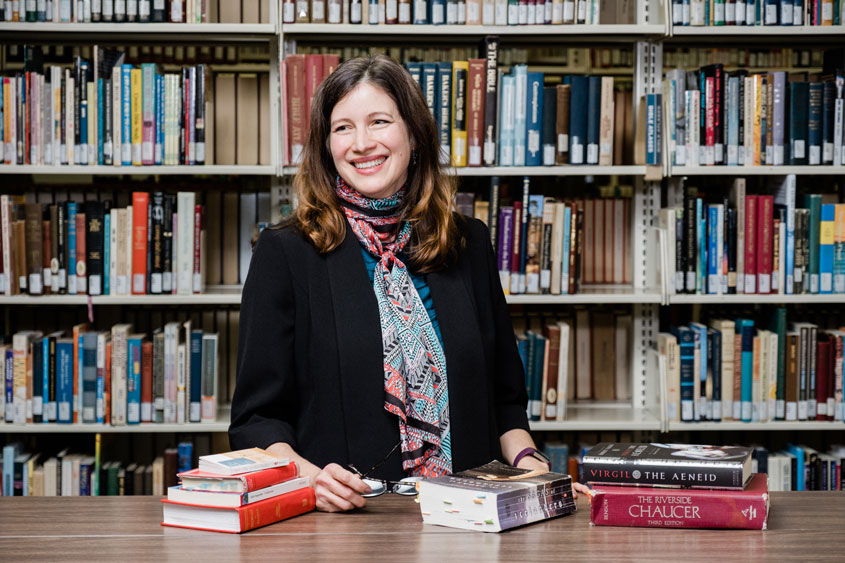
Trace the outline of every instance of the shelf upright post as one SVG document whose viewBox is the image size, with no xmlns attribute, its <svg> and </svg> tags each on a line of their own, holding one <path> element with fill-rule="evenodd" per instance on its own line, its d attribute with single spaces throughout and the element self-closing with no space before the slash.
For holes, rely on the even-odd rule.
<svg viewBox="0 0 845 563">
<path fill-rule="evenodd" d="M 275 176 L 281 174 L 283 161 L 281 150 L 282 115 L 281 106 L 284 102 L 281 98 L 281 52 L 280 48 L 281 42 L 278 32 L 272 38 L 270 42 L 270 62 L 268 87 L 270 88 L 270 153 Z"/>
</svg>

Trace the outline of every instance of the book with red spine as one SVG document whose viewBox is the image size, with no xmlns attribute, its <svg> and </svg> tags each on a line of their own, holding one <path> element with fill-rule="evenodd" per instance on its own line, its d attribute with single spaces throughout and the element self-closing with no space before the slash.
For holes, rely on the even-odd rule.
<svg viewBox="0 0 845 563">
<path fill-rule="evenodd" d="M 219 492 L 249 492 L 265 488 L 295 478 L 298 474 L 298 465 L 292 461 L 285 465 L 231 476 L 203 471 L 197 468 L 187 471 L 178 474 L 183 489 L 195 489 Z"/>
<path fill-rule="evenodd" d="M 323 56 L 319 54 L 307 54 L 305 57 L 305 113 L 306 124 L 310 119 L 310 114 L 311 104 L 318 87 L 323 79 Z"/>
<path fill-rule="evenodd" d="M 468 166 L 482 166 L 482 161 L 484 126 L 484 111 L 485 93 L 486 59 L 469 59 L 467 102 L 468 112 Z"/>
<path fill-rule="evenodd" d="M 313 488 L 308 487 L 235 508 L 218 508 L 179 503 L 163 499 L 163 518 L 162 525 L 167 526 L 233 533 L 240 533 L 284 520 L 313 510 L 315 506 L 315 494 Z"/>
<path fill-rule="evenodd" d="M 86 229 L 87 223 L 85 214 L 81 205 L 79 210 L 76 215 L 76 258 L 77 294 L 87 294 L 87 262 Z"/>
<path fill-rule="evenodd" d="M 759 473 L 754 475 L 744 490 L 714 490 L 670 489 L 651 487 L 635 487 L 597 486 L 592 489 L 590 501 L 590 521 L 592 525 L 640 527 L 744 529 L 766 530 L 770 503 L 766 474 Z"/>
<path fill-rule="evenodd" d="M 705 79 L 705 144 L 707 151 L 707 156 L 705 164 L 711 165 L 715 163 L 710 160 L 710 155 L 715 155 L 715 101 L 714 97 L 715 93 L 715 75 L 708 75 Z M 708 69 L 708 73 L 714 70 Z"/>
<path fill-rule="evenodd" d="M 300 163 L 308 127 L 308 115 L 305 110 L 307 105 L 305 78 L 305 55 L 297 54 L 287 55 L 284 62 L 286 71 L 285 80 L 286 98 L 284 102 L 287 108 L 287 122 L 289 159 L 287 163 L 293 165 Z"/>
<path fill-rule="evenodd" d="M 148 340 L 143 340 L 141 348 L 141 399 L 140 422 L 153 422 L 152 412 L 153 396 L 153 372 L 153 343 Z"/>
<path fill-rule="evenodd" d="M 147 234 L 149 194 L 145 192 L 132 192 L 132 255 L 131 260 L 132 266 L 131 294 L 146 294 L 147 266 Z"/>
<path fill-rule="evenodd" d="M 771 281 L 773 266 L 773 195 L 758 195 L 757 200 L 757 241 L 756 245 L 757 255 L 756 265 L 757 269 L 757 293 L 762 294 L 771 293 Z"/>
<path fill-rule="evenodd" d="M 744 275 L 744 293 L 749 294 L 757 293 L 757 242 L 756 229 L 758 228 L 757 209 L 758 196 L 749 194 L 746 198 L 745 225 L 745 252 Z"/>
<path fill-rule="evenodd" d="M 339 66 L 340 62 L 340 58 L 338 54 L 322 54 L 323 60 L 323 81 Z"/>
</svg>

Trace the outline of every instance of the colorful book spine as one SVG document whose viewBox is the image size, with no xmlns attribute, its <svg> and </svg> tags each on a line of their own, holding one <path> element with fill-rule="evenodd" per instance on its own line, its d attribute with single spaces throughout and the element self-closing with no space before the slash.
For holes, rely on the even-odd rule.
<svg viewBox="0 0 845 563">
<path fill-rule="evenodd" d="M 753 367 L 754 321 L 746 319 L 738 319 L 736 322 L 736 333 L 741 339 L 741 413 L 740 417 L 743 422 L 750 422 L 752 418 L 753 386 Z"/>
<path fill-rule="evenodd" d="M 127 346 L 126 350 L 127 356 L 126 374 L 127 378 L 126 409 L 126 424 L 139 424 L 141 421 L 140 410 L 141 412 L 141 369 L 142 347 L 142 335 L 130 335 L 127 339 Z"/>
<path fill-rule="evenodd" d="M 834 252 L 834 239 L 836 212 L 836 204 L 821 204 L 819 246 L 819 293 L 828 294 L 833 292 Z"/>
</svg>

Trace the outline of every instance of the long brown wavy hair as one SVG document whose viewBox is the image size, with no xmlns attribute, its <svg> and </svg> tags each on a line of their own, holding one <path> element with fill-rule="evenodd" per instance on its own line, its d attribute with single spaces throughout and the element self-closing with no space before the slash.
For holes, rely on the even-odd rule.
<svg viewBox="0 0 845 563">
<path fill-rule="evenodd" d="M 303 150 L 303 158 L 294 181 L 298 201 L 294 221 L 298 227 L 311 241 L 320 253 L 330 253 L 344 241 L 347 221 L 335 193 L 337 172 L 330 150 L 330 117 L 335 105 L 359 84 L 367 83 L 379 88 L 392 98 L 407 129 L 413 150 L 407 177 L 407 193 L 399 213 L 403 220 L 413 224 L 412 236 L 405 251 L 414 270 L 423 273 L 437 270 L 448 264 L 462 243 L 462 238 L 452 211 L 452 204 L 457 185 L 454 177 L 444 173 L 439 160 L 440 146 L 436 125 L 419 86 L 402 66 L 387 55 L 357 57 L 344 62 L 322 82 L 316 92 L 311 106 L 309 131 Z"/>
</svg>

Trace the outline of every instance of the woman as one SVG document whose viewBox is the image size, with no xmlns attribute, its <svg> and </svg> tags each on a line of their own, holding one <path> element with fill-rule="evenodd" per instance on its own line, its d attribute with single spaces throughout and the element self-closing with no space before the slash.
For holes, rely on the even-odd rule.
<svg viewBox="0 0 845 563">
<path fill-rule="evenodd" d="M 295 186 L 299 202 L 294 217 L 277 228 L 265 229 L 258 239 L 243 292 L 237 379 L 229 435 L 232 449 L 257 446 L 295 461 L 314 484 L 319 510 L 340 511 L 364 506 L 369 488 L 349 466 L 383 479 L 397 480 L 409 476 L 429 477 L 476 467 L 496 457 L 529 469 L 547 469 L 528 432 L 524 379 L 487 229 L 481 222 L 451 213 L 455 182 L 440 171 L 437 129 L 418 86 L 401 66 L 386 56 L 355 58 L 339 66 L 319 87 L 312 102 L 310 128 Z"/>
</svg>

